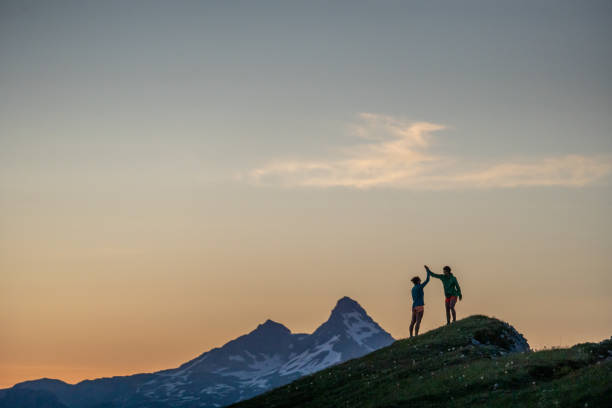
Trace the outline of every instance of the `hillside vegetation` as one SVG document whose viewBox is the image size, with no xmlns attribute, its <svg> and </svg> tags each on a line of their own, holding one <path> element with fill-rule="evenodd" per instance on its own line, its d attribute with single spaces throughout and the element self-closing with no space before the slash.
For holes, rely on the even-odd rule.
<svg viewBox="0 0 612 408">
<path fill-rule="evenodd" d="M 360 358 L 324 370 L 249 400 L 231 406 L 235 408 L 266 407 L 317 407 L 512 407 L 516 406 L 539 407 L 612 407 L 612 340 L 577 345 L 572 348 L 525 352 L 528 343 L 507 323 L 483 316 L 472 316 L 445 327 L 430 331 L 416 338 L 400 340 L 389 346 Z"/>
</svg>

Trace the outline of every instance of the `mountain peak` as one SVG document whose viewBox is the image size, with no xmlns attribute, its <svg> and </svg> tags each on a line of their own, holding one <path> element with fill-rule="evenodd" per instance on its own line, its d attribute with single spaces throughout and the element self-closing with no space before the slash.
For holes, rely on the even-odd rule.
<svg viewBox="0 0 612 408">
<path fill-rule="evenodd" d="M 276 333 L 279 334 L 291 334 L 291 331 L 287 327 L 280 323 L 274 321 L 268 318 L 264 323 L 258 325 L 254 332 Z"/>
<path fill-rule="evenodd" d="M 338 300 L 336 305 L 332 311 L 332 315 L 349 313 L 353 312 L 357 312 L 361 314 L 366 315 L 366 313 L 359 303 L 347 296 L 345 296 Z"/>
</svg>

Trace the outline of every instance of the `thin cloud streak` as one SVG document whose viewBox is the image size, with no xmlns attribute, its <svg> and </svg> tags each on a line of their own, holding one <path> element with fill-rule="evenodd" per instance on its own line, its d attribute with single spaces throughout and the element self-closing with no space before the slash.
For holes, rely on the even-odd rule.
<svg viewBox="0 0 612 408">
<path fill-rule="evenodd" d="M 345 187 L 363 189 L 378 187 L 431 190 L 478 188 L 505 188 L 547 186 L 582 187 L 600 180 L 612 172 L 612 159 L 608 156 L 565 155 L 532 159 L 515 159 L 492 163 L 475 163 L 456 157 L 436 155 L 432 150 L 432 133 L 446 129 L 444 125 L 426 122 L 408 122 L 389 116 L 362 112 L 359 123 L 351 127 L 353 134 L 366 142 L 340 150 L 336 158 L 321 160 L 277 160 L 250 171 L 246 179 L 259 186 L 310 187 L 328 188 L 333 187 Z"/>
</svg>

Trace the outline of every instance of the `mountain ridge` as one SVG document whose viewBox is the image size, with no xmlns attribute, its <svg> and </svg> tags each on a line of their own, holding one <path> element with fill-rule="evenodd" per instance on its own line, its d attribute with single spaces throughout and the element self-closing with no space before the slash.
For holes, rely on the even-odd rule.
<svg viewBox="0 0 612 408">
<path fill-rule="evenodd" d="M 220 407 L 255 395 L 332 365 L 363 355 L 394 342 L 392 336 L 379 326 L 355 300 L 345 296 L 338 300 L 328 319 L 311 334 L 293 333 L 283 324 L 267 319 L 250 332 L 229 341 L 223 345 L 209 350 L 175 368 L 150 373 L 85 380 L 73 385 L 56 380 L 44 379 L 21 382 L 10 389 L 51 391 L 60 403 L 70 408 L 97 408 L 105 406 L 144 407 Z M 0 390 L 0 402 L 4 390 Z"/>
</svg>

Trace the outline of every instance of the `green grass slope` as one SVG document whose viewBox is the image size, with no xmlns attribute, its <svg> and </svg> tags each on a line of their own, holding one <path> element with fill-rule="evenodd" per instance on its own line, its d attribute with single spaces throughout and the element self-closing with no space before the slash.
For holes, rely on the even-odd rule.
<svg viewBox="0 0 612 408">
<path fill-rule="evenodd" d="M 319 372 L 249 400 L 231 406 L 235 408 L 270 407 L 304 408 L 347 407 L 605 407 L 612 407 L 612 339 L 603 342 L 580 344 L 568 349 L 557 349 L 534 352 L 510 353 L 516 333 L 511 326 L 501 321 L 483 316 L 472 316 L 448 326 L 433 330 L 413 339 L 399 340 L 390 346 L 365 356 Z"/>
</svg>

